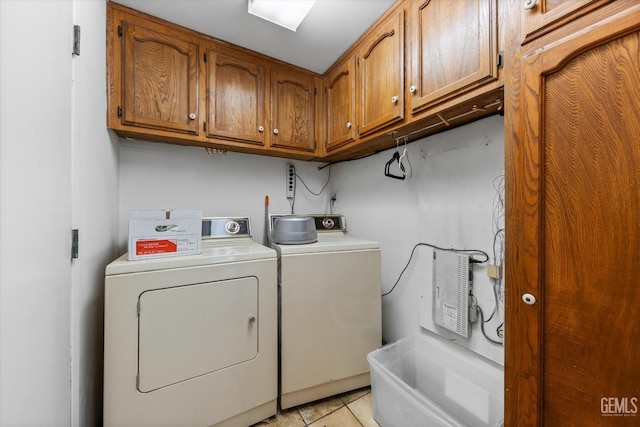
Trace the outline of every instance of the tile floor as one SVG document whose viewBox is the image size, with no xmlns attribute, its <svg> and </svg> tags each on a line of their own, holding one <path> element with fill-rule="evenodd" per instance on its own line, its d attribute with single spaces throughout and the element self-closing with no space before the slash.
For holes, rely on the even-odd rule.
<svg viewBox="0 0 640 427">
<path fill-rule="evenodd" d="M 371 393 L 370 387 L 364 388 L 289 409 L 281 411 L 274 417 L 254 425 L 253 427 L 379 427 L 373 417 Z"/>
</svg>

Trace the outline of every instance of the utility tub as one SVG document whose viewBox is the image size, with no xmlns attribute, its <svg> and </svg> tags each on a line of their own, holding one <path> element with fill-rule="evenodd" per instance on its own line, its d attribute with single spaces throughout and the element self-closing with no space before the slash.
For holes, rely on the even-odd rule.
<svg viewBox="0 0 640 427">
<path fill-rule="evenodd" d="M 503 381 L 501 372 L 497 368 L 487 369 L 481 368 L 488 363 L 482 360 L 478 366 L 472 366 L 462 358 L 460 352 L 468 351 L 460 348 L 453 351 L 433 337 L 421 336 L 404 338 L 376 350 L 367 355 L 370 366 L 374 418 L 381 427 L 422 427 L 441 426 L 498 427 L 503 425 Z"/>
</svg>

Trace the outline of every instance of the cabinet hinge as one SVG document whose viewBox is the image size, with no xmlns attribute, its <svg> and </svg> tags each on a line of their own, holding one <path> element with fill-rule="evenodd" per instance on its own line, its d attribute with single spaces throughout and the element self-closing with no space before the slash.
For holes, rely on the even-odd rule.
<svg viewBox="0 0 640 427">
<path fill-rule="evenodd" d="M 318 88 L 314 87 L 314 96 L 317 95 L 317 89 Z"/>
<path fill-rule="evenodd" d="M 203 122 L 203 131 L 206 132 L 206 122 Z"/>
<path fill-rule="evenodd" d="M 205 53 L 203 53 L 203 57 L 205 64 L 207 61 L 207 54 Z"/>
<path fill-rule="evenodd" d="M 122 26 L 119 25 L 117 31 L 119 37 L 122 37 L 123 33 L 123 29 Z"/>
<path fill-rule="evenodd" d="M 119 106 L 117 108 L 117 117 L 121 118 L 122 116 L 122 108 L 123 107 Z"/>
<path fill-rule="evenodd" d="M 360 65 L 360 61 L 358 56 L 356 59 L 356 66 L 359 67 Z"/>
<path fill-rule="evenodd" d="M 77 259 L 79 256 L 79 230 L 77 229 L 72 229 L 71 232 L 71 259 Z"/>
<path fill-rule="evenodd" d="M 81 30 L 79 25 L 74 25 L 73 41 L 73 45 L 72 54 L 78 56 L 80 55 L 80 36 Z"/>
<path fill-rule="evenodd" d="M 504 52 L 502 49 L 497 55 L 497 65 L 498 69 L 502 69 L 504 65 Z"/>
</svg>

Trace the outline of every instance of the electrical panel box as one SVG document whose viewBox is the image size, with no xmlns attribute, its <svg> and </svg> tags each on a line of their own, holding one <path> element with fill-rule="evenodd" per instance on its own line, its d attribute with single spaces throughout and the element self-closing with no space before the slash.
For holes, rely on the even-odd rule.
<svg viewBox="0 0 640 427">
<path fill-rule="evenodd" d="M 436 325 L 456 333 L 466 338 L 469 336 L 469 320 L 470 274 L 470 264 L 469 255 L 443 250 L 433 250 L 432 309 L 432 319 Z"/>
</svg>

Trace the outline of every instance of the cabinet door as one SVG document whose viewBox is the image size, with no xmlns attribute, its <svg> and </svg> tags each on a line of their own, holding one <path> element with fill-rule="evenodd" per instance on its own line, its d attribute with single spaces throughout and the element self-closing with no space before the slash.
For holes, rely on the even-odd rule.
<svg viewBox="0 0 640 427">
<path fill-rule="evenodd" d="M 497 57 L 496 0 L 415 0 L 411 3 L 412 9 L 411 78 L 409 82 L 412 111 L 417 112 L 497 78 Z"/>
<path fill-rule="evenodd" d="M 314 152 L 316 148 L 315 133 L 315 97 L 316 91 L 314 77 L 301 74 L 292 74 L 277 70 L 272 70 L 271 77 L 272 123 L 271 146 L 280 148 L 291 149 L 299 151 Z"/>
<path fill-rule="evenodd" d="M 400 9 L 379 25 L 363 42 L 357 59 L 358 73 L 358 101 L 359 135 L 363 136 L 378 130 L 404 118 L 404 11 Z"/>
<path fill-rule="evenodd" d="M 329 152 L 335 149 L 355 140 L 355 59 L 351 56 L 343 65 L 335 69 L 325 80 L 327 107 L 326 111 L 327 131 L 326 151 Z"/>
<path fill-rule="evenodd" d="M 221 53 L 208 48 L 207 53 L 207 136 L 222 139 L 260 145 L 265 145 L 265 74 L 264 67 L 256 62 Z"/>
<path fill-rule="evenodd" d="M 123 124 L 198 135 L 198 44 L 181 37 L 180 33 L 168 30 L 164 32 L 156 31 L 131 22 L 122 22 L 123 53 L 122 58 L 122 120 Z"/>
<path fill-rule="evenodd" d="M 598 426 L 612 424 L 626 426 L 637 425 L 640 406 L 640 330 L 637 312 L 640 305 L 640 288 L 638 284 L 638 255 L 640 251 L 640 113 L 638 106 L 640 94 L 640 6 L 636 4 L 625 11 L 612 15 L 521 59 L 520 104 L 508 114 L 518 115 L 520 124 L 506 140 L 506 282 L 509 287 L 506 298 L 505 377 L 506 425 L 515 426 Z"/>
<path fill-rule="evenodd" d="M 572 20 L 577 18 L 594 9 L 614 0 L 521 0 L 523 3 L 522 27 L 524 32 L 524 43 L 528 42 L 533 39 L 549 31 L 559 27 Z"/>
</svg>

